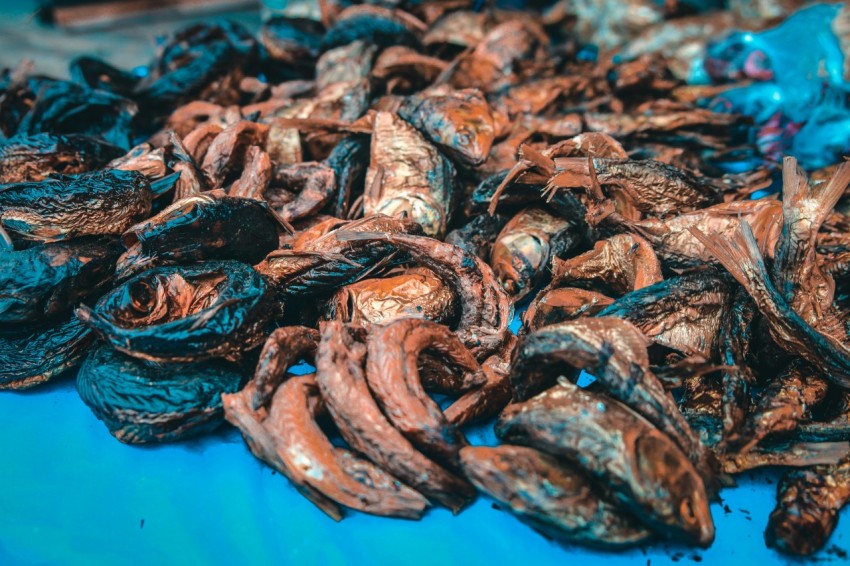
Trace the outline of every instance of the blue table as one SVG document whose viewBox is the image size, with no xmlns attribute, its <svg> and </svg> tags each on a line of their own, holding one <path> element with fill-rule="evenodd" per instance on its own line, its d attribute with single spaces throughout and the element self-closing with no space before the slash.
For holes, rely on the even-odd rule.
<svg viewBox="0 0 850 566">
<path fill-rule="evenodd" d="M 774 501 L 776 472 L 762 472 L 741 479 L 739 487 L 722 491 L 724 503 L 712 505 L 718 540 L 706 552 L 663 543 L 620 554 L 603 554 L 575 547 L 569 549 L 552 543 L 483 498 L 456 517 L 444 509 L 431 510 L 421 522 L 385 519 L 352 512 L 340 524 L 331 520 L 300 495 L 280 476 L 251 456 L 237 431 L 227 425 L 214 435 L 174 445 L 135 448 L 117 442 L 79 399 L 71 378 L 29 392 L 0 394 L 0 565 L 33 564 L 195 564 L 199 563 L 352 564 L 490 564 L 663 564 L 756 564 L 783 563 L 788 560 L 764 546 L 762 533 Z M 840 557 L 844 548 L 850 549 L 850 516 L 845 518 L 828 546 L 833 550 L 819 553 L 820 561 L 848 562 Z M 492 433 L 485 427 L 470 433 L 472 443 L 494 443 Z"/>
</svg>

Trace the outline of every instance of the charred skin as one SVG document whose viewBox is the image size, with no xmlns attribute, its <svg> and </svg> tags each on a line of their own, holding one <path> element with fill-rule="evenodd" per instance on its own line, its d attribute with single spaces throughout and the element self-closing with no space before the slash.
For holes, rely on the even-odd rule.
<svg viewBox="0 0 850 566">
<path fill-rule="evenodd" d="M 777 489 L 777 506 L 771 514 L 765 534 L 766 543 L 786 554 L 801 555 L 810 555 L 824 546 L 837 525 L 839 511 L 850 499 L 850 459 L 846 458 L 836 466 L 818 466 L 810 469 L 789 472 L 781 481 Z"/>
<path fill-rule="evenodd" d="M 660 536 L 703 546 L 709 546 L 714 538 L 714 528 L 702 479 L 685 456 L 668 437 L 634 412 L 617 402 L 581 389 L 569 383 L 562 383 L 528 401 L 507 406 L 496 425 L 497 436 L 505 443 L 526 445 L 575 463 L 595 479 L 610 487 L 616 499 Z"/>
<path fill-rule="evenodd" d="M 671 438 L 688 457 L 712 491 L 716 472 L 716 463 L 680 412 L 675 402 L 649 367 L 648 342 L 642 333 L 628 322 L 614 318 L 583 318 L 574 321 L 545 327 L 524 337 L 519 346 L 511 368 L 511 376 L 515 400 L 523 401 L 553 382 L 552 377 L 559 375 L 559 369 L 566 369 L 566 376 L 577 376 L 579 370 L 585 370 L 595 376 L 608 395 L 629 407 Z"/>
<path fill-rule="evenodd" d="M 540 207 L 530 207 L 517 214 L 503 228 L 494 241 L 489 262 L 497 278 L 508 293 L 517 301 L 526 295 L 542 280 L 555 257 L 571 252 L 583 239 L 583 234 L 571 222 Z"/>
<path fill-rule="evenodd" d="M 686 354 L 696 353 L 712 360 L 718 347 L 718 334 L 733 292 L 729 279 L 718 272 L 704 271 L 674 277 L 625 295 L 599 312 L 596 316 L 621 318 L 633 324 L 657 343 Z"/>
<path fill-rule="evenodd" d="M 372 242 L 361 242 L 355 243 L 338 240 L 338 233 L 370 232 L 374 230 L 417 234 L 421 233 L 421 227 L 416 223 L 408 220 L 391 218 L 383 215 L 376 215 L 338 225 L 334 220 L 332 229 L 312 240 L 304 239 L 302 245 L 295 246 L 292 250 L 280 250 L 273 252 L 257 265 L 257 270 L 272 282 L 280 300 L 284 302 L 301 297 L 330 293 L 342 286 L 355 282 L 365 277 L 375 269 L 376 265 L 384 265 L 393 260 L 394 247 L 390 244 L 376 244 Z"/>
<path fill-rule="evenodd" d="M 191 196 L 176 202 L 148 220 L 129 228 L 122 236 L 122 241 L 127 249 L 118 262 L 119 277 L 126 278 L 151 268 L 167 265 L 184 264 L 208 260 L 237 260 L 255 264 L 278 247 L 279 233 L 284 229 L 280 221 L 265 204 L 252 199 L 227 196 L 217 191 Z"/>
<path fill-rule="evenodd" d="M 344 138 L 337 144 L 324 162 L 334 171 L 336 180 L 336 191 L 331 204 L 331 213 L 337 218 L 346 218 L 350 210 L 351 205 L 362 193 L 364 186 L 370 151 L 369 140 L 364 136 L 352 135 Z"/>
<path fill-rule="evenodd" d="M 127 444 L 142 444 L 178 441 L 213 430 L 223 423 L 222 393 L 236 393 L 244 380 L 243 373 L 238 366 L 220 361 L 214 361 L 186 364 L 169 364 L 152 366 L 116 351 L 110 345 L 102 345 L 90 353 L 77 375 L 77 390 L 82 400 L 105 425 L 114 437 Z"/>
<path fill-rule="evenodd" d="M 437 403 L 426 394 L 419 376 L 418 363 L 420 353 L 427 350 L 456 367 L 453 377 L 460 381 L 456 389 L 463 391 L 483 385 L 486 379 L 477 361 L 449 328 L 438 324 L 414 319 L 402 319 L 372 330 L 367 342 L 368 353 L 366 367 L 366 376 L 369 387 L 390 422 L 419 450 L 443 464 L 455 469 L 459 467 L 459 450 L 468 443 L 461 431 L 449 422 Z"/>
<path fill-rule="evenodd" d="M 318 385 L 330 413 L 342 436 L 353 449 L 367 457 L 381 468 L 409 485 L 432 501 L 458 512 L 475 497 L 474 487 L 461 477 L 450 472 L 421 453 L 388 421 L 373 398 L 366 380 L 363 364 L 367 347 L 353 339 L 348 327 L 338 322 L 326 322 L 321 329 L 321 339 L 316 361 Z"/>
<path fill-rule="evenodd" d="M 76 312 L 78 317 L 100 337 L 122 352 L 142 360 L 160 362 L 187 362 L 219 357 L 237 359 L 246 351 L 263 343 L 266 325 L 274 313 L 271 302 L 271 292 L 264 278 L 248 265 L 234 261 L 209 261 L 181 267 L 162 267 L 149 270 L 126 281 L 102 297 L 93 309 L 81 305 Z"/>
<path fill-rule="evenodd" d="M 249 407 L 252 392 L 250 386 L 238 393 L 224 396 L 225 417 L 241 431 L 252 452 L 288 478 L 300 493 L 335 520 L 342 519 L 341 505 L 372 514 L 418 519 L 428 504 L 424 497 L 396 480 L 376 466 L 346 450 L 334 447 L 315 420 L 325 409 L 314 375 L 291 376 L 276 390 L 268 411 L 254 412 Z"/>
<path fill-rule="evenodd" d="M 461 462 L 465 473 L 479 490 L 495 500 L 520 519 L 545 535 L 568 544 L 578 544 L 603 549 L 623 549 L 649 541 L 653 534 L 626 511 L 621 509 L 582 473 L 573 466 L 534 449 L 519 446 L 503 445 L 496 447 L 467 447 L 461 450 Z"/>
<path fill-rule="evenodd" d="M 93 170 L 106 165 L 109 161 L 122 155 L 124 150 L 98 139 L 78 134 L 58 135 L 43 133 L 31 136 L 14 137 L 0 144 L 0 182 L 5 183 L 38 182 L 45 179 L 52 174 L 73 175 Z"/>
<path fill-rule="evenodd" d="M 400 274 L 379 279 L 367 279 L 345 286 L 334 294 L 324 308 L 324 318 L 328 320 L 334 319 L 363 325 L 384 324 L 398 319 L 410 317 L 449 325 L 455 319 L 455 296 L 451 289 L 431 271 L 425 268 L 413 268 Z"/>
<path fill-rule="evenodd" d="M 48 381 L 77 366 L 81 363 L 94 339 L 94 334 L 75 317 L 71 317 L 37 324 L 21 325 L 0 329 L 0 389 L 26 389 Z"/>
<path fill-rule="evenodd" d="M 66 314 L 79 302 L 99 293 L 112 281 L 115 265 L 122 248 L 116 238 L 102 237 L 78 238 L 72 241 L 38 245 L 19 251 L 0 251 L 0 324 L 15 324 L 35 322 Z"/>
<path fill-rule="evenodd" d="M 120 234 L 133 224 L 149 215 L 153 196 L 149 182 L 146 177 L 136 171 L 103 170 L 79 175 L 50 178 L 39 182 L 29 182 L 0 185 L 0 224 L 7 232 L 20 238 L 47 242 L 60 241 L 87 235 L 97 235 Z"/>
<path fill-rule="evenodd" d="M 449 232 L 445 238 L 445 242 L 456 246 L 468 253 L 486 261 L 490 258 L 494 240 L 510 218 L 506 215 L 500 214 L 492 216 L 488 214 L 482 214 L 474 217 L 463 226 Z"/>
<path fill-rule="evenodd" d="M 487 264 L 457 247 L 431 238 L 399 233 L 370 233 L 345 231 L 338 233 L 337 238 L 343 242 L 371 245 L 384 242 L 396 249 L 407 253 L 418 264 L 429 268 L 451 287 L 459 301 L 460 311 L 456 334 L 478 359 L 483 359 L 498 349 L 507 340 L 508 330 L 507 326 L 512 316 L 512 305 L 507 294 L 498 282 Z"/>
<path fill-rule="evenodd" d="M 753 325 L 758 311 L 744 288 L 738 288 L 732 300 L 730 316 L 724 318 L 721 328 L 720 341 L 720 359 L 721 363 L 732 368 L 724 371 L 721 377 L 722 383 L 722 399 L 721 406 L 723 425 L 723 435 L 727 443 L 735 443 L 750 410 L 751 398 L 750 387 L 755 383 L 755 376 L 748 360 L 753 338 Z"/>
</svg>

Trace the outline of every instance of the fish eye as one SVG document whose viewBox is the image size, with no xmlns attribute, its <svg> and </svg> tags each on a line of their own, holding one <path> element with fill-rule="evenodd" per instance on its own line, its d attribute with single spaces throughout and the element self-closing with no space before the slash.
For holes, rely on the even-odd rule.
<svg viewBox="0 0 850 566">
<path fill-rule="evenodd" d="M 154 303 L 155 294 L 151 286 L 147 282 L 139 281 L 132 284 L 128 289 L 128 293 L 131 307 L 137 312 L 142 313 L 149 313 Z"/>
<path fill-rule="evenodd" d="M 692 500 L 690 498 L 686 498 L 681 501 L 680 506 L 680 515 L 686 522 L 691 523 L 697 523 L 697 518 L 694 509 Z"/>
<path fill-rule="evenodd" d="M 465 128 L 460 128 L 457 132 L 455 136 L 455 140 L 458 145 L 462 146 L 466 146 L 471 145 L 473 139 L 473 135 L 469 130 Z"/>
</svg>

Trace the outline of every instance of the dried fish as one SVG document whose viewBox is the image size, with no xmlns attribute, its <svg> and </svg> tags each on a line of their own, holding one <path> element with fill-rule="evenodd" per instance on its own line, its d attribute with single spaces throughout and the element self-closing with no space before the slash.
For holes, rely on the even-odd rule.
<svg viewBox="0 0 850 566">
<path fill-rule="evenodd" d="M 380 213 L 400 217 L 407 217 L 419 223 L 427 235 L 441 237 L 445 234 L 446 227 L 453 213 L 457 196 L 454 188 L 456 172 L 450 162 L 444 157 L 413 127 L 396 115 L 386 112 L 378 112 L 375 117 L 372 139 L 370 165 L 366 176 L 364 198 L 364 214 L 369 215 Z"/>
<path fill-rule="evenodd" d="M 104 166 L 111 160 L 118 157 L 123 153 L 121 149 L 98 139 L 78 134 L 58 135 L 50 133 L 43 133 L 30 136 L 18 136 L 0 143 L 0 183 L 13 183 L 41 181 L 54 174 L 72 175 L 91 171 Z"/>
<path fill-rule="evenodd" d="M 519 345 L 511 366 L 511 381 L 515 401 L 526 400 L 549 385 L 563 372 L 567 379 L 577 378 L 579 370 L 585 370 L 595 377 L 610 396 L 630 407 L 671 438 L 690 459 L 707 483 L 713 482 L 716 469 L 712 459 L 679 411 L 674 401 L 651 370 L 646 339 L 640 331 L 628 322 L 616 318 L 598 317 L 581 319 L 556 325 L 551 325 L 526 335 Z"/>
<path fill-rule="evenodd" d="M 213 430 L 223 423 L 222 393 L 236 393 L 244 379 L 238 366 L 219 361 L 210 361 L 187 364 L 171 364 L 152 366 L 118 352 L 107 345 L 102 345 L 90 353 L 77 375 L 77 389 L 82 400 L 105 425 L 113 436 L 124 443 L 136 444 L 177 441 Z"/>
<path fill-rule="evenodd" d="M 65 240 L 86 235 L 120 234 L 130 226 L 149 215 L 153 195 L 149 181 L 145 176 L 135 171 L 105 170 L 77 175 L 52 177 L 38 182 L 28 182 L 0 185 L 0 225 L 12 234 L 22 238 L 49 242 Z"/>
<path fill-rule="evenodd" d="M 573 225 L 569 220 L 559 217 L 540 207 L 530 207 L 518 213 L 507 223 L 495 239 L 490 256 L 490 264 L 498 280 L 515 301 L 520 300 L 538 284 L 553 260 L 557 263 L 557 257 L 568 253 L 584 242 L 582 229 Z"/>
<path fill-rule="evenodd" d="M 811 409 L 826 399 L 828 391 L 828 382 L 813 369 L 801 360 L 794 360 L 786 370 L 771 381 L 761 394 L 761 398 L 749 417 L 738 442 L 741 447 L 738 452 L 744 453 L 770 434 L 794 430 L 800 421 L 811 419 Z"/>
<path fill-rule="evenodd" d="M 621 509 L 582 473 L 572 466 L 536 450 L 518 446 L 502 445 L 497 447 L 467 447 L 461 450 L 461 459 L 464 470 L 476 487 L 494 499 L 522 520 L 545 535 L 566 543 L 579 544 L 605 549 L 621 549 L 647 542 L 653 534 L 627 513 Z"/>
<path fill-rule="evenodd" d="M 216 357 L 235 359 L 262 342 L 266 324 L 275 313 L 270 304 L 270 290 L 263 277 L 248 265 L 235 261 L 206 261 L 189 266 L 154 268 L 129 279 L 102 297 L 93 309 L 81 304 L 76 311 L 78 318 L 116 349 L 139 359 L 160 362 L 197 361 Z"/>
<path fill-rule="evenodd" d="M 662 280 L 661 266 L 651 245 L 639 236 L 622 234 L 597 242 L 592 250 L 568 259 L 554 258 L 552 265 L 552 281 L 549 287 L 562 286 L 566 284 L 580 287 L 591 286 L 613 296 L 621 295 L 650 286 Z"/>
<path fill-rule="evenodd" d="M 0 251 L 0 323 L 6 324 L 35 322 L 66 314 L 78 303 L 103 291 L 112 281 L 116 261 L 121 250 L 117 239 L 106 237 L 89 237 L 69 241 L 38 245 L 18 251 Z"/>
<path fill-rule="evenodd" d="M 716 270 L 691 273 L 671 278 L 627 294 L 602 310 L 596 315 L 602 317 L 618 317 L 630 322 L 657 343 L 687 355 L 698 354 L 708 359 L 714 358 L 719 346 L 718 339 L 721 326 L 727 314 L 733 290 L 730 281 Z"/>
<path fill-rule="evenodd" d="M 402 319 L 387 324 L 372 331 L 367 342 L 368 352 L 366 367 L 366 376 L 369 387 L 390 422 L 421 451 L 441 463 L 454 468 L 459 467 L 459 450 L 468 443 L 458 428 L 449 423 L 437 404 L 426 394 L 419 377 L 418 360 L 421 352 L 428 350 L 456 368 L 451 377 L 460 382 L 455 389 L 465 391 L 483 384 L 486 379 L 474 357 L 447 326 L 414 319 Z"/>
<path fill-rule="evenodd" d="M 79 365 L 83 360 L 95 337 L 92 332 L 75 317 L 37 323 L 4 327 L 0 332 L 0 389 L 26 389 L 46 382 Z"/>
<path fill-rule="evenodd" d="M 839 511 L 850 499 L 850 459 L 846 458 L 840 464 L 833 466 L 818 466 L 808 470 L 790 471 L 781 481 L 777 489 L 777 507 L 771 514 L 765 534 L 767 544 L 787 554 L 809 555 L 823 547 L 837 525 Z"/>
<path fill-rule="evenodd" d="M 496 434 L 506 443 L 527 445 L 574 462 L 594 478 L 610 487 L 617 501 L 625 506 L 659 535 L 707 547 L 714 539 L 714 528 L 702 479 L 685 456 L 670 439 L 637 414 L 619 403 L 581 389 L 569 383 L 561 383 L 526 402 L 511 405 L 502 413 L 496 426 Z"/>
<path fill-rule="evenodd" d="M 127 250 L 119 260 L 117 268 L 120 277 L 125 278 L 153 267 L 217 259 L 231 259 L 254 263 L 258 262 L 278 247 L 279 232 L 288 227 L 265 204 L 252 199 L 228 196 L 217 190 L 181 199 L 145 221 L 129 228 L 122 236 L 122 241 Z"/>
<path fill-rule="evenodd" d="M 277 388 L 267 413 L 257 413 L 249 408 L 249 400 L 253 395 L 250 387 L 238 393 L 224 396 L 226 418 L 240 429 L 253 453 L 286 476 L 304 496 L 335 520 L 343 518 L 338 504 L 377 515 L 394 516 L 415 519 L 421 516 L 427 504 L 425 498 L 393 478 L 374 465 L 346 450 L 334 447 L 316 422 L 316 418 L 325 410 L 314 375 L 292 376 Z"/>
<path fill-rule="evenodd" d="M 484 262 L 456 247 L 430 238 L 400 233 L 355 232 L 347 230 L 336 234 L 340 241 L 365 245 L 385 242 L 394 248 L 408 253 L 414 261 L 430 269 L 452 288 L 459 302 L 460 313 L 456 333 L 479 360 L 496 351 L 505 341 L 508 333 L 508 324 L 512 316 L 512 305 L 501 285 L 497 282 L 490 268 Z"/>
<path fill-rule="evenodd" d="M 822 372 L 830 381 L 843 388 L 850 388 L 850 354 L 843 345 L 830 336 L 820 333 L 812 327 L 790 307 L 770 281 L 767 270 L 752 231 L 746 222 L 742 221 L 737 231 L 730 240 L 707 236 L 694 228 L 691 232 L 711 251 L 729 272 L 750 294 L 770 329 L 771 335 L 778 346 L 789 352 L 802 356 Z"/>
<path fill-rule="evenodd" d="M 346 286 L 337 291 L 324 307 L 324 318 L 328 320 L 334 319 L 364 325 L 385 324 L 397 319 L 409 317 L 447 324 L 453 322 L 455 315 L 455 296 L 451 289 L 435 274 L 427 268 L 413 268 L 400 274 L 378 279 L 366 279 Z"/>
<path fill-rule="evenodd" d="M 316 361 L 317 383 L 331 415 L 341 434 L 350 446 L 433 501 L 441 504 L 458 513 L 475 495 L 474 487 L 462 478 L 448 471 L 423 455 L 399 432 L 387 420 L 370 393 L 363 367 L 367 346 L 355 341 L 346 326 L 339 322 L 326 322 L 320 331 L 322 335 Z"/>
<path fill-rule="evenodd" d="M 476 89 L 452 90 L 438 87 L 406 98 L 398 108 L 399 116 L 424 133 L 426 137 L 463 164 L 472 167 L 482 164 L 487 159 L 495 137 L 495 126 L 489 105 L 481 92 Z"/>
</svg>

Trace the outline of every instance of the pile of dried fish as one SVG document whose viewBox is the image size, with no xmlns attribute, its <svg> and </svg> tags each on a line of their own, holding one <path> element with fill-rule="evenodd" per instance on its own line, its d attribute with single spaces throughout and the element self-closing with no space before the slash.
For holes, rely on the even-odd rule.
<svg viewBox="0 0 850 566">
<path fill-rule="evenodd" d="M 473 1 L 355 4 L 322 2 L 318 19 L 279 16 L 266 23 L 257 38 L 232 22 L 191 26 L 164 43 L 143 77 L 89 57 L 72 62 L 70 81 L 38 76 L 23 67 L 0 76 L 0 389 L 32 388 L 76 368 L 78 394 L 117 439 L 129 443 L 171 442 L 209 431 L 226 421 L 239 428 L 253 454 L 286 476 L 303 495 L 336 520 L 347 509 L 416 520 L 433 504 L 459 512 L 481 491 L 539 531 L 562 542 L 611 549 L 665 539 L 705 547 L 715 538 L 709 505 L 736 474 L 762 466 L 788 467 L 767 530 L 767 543 L 788 553 L 809 554 L 825 544 L 850 493 L 850 226 L 850 163 L 838 163 L 807 176 L 792 157 L 778 164 L 752 145 L 753 122 L 745 116 L 708 110 L 704 102 L 750 76 L 723 75 L 727 84 L 691 87 L 682 78 L 710 36 L 731 27 L 746 3 L 730 2 L 730 11 L 692 16 L 693 4 L 636 2 L 634 10 L 605 9 L 607 2 L 557 2 L 542 14 L 473 9 Z M 471 446 L 464 429 L 495 420 L 498 447 Z M 758 28 L 783 15 L 760 5 L 750 21 Z M 781 197 L 750 198 L 781 176 Z M 518 337 L 508 330 L 516 305 L 523 315 Z M 596 379 L 586 388 L 575 384 L 583 372 Z M 315 371 L 292 373 L 304 361 Z"/>
</svg>

